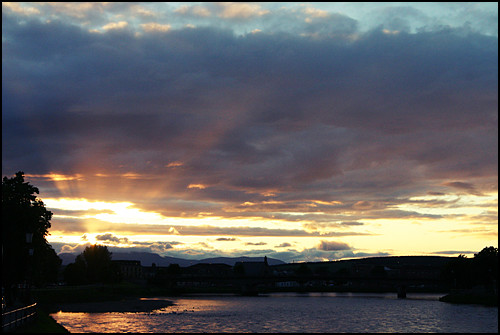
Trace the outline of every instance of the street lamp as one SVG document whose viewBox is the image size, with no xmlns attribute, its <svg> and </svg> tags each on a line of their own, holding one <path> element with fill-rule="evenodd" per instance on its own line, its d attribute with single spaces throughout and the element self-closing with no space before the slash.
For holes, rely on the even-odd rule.
<svg viewBox="0 0 500 335">
<path fill-rule="evenodd" d="M 25 290 L 26 297 L 25 295 L 26 303 L 30 303 L 31 301 L 31 287 L 32 265 L 32 257 L 34 253 L 33 244 L 32 246 L 33 235 L 35 235 L 31 232 L 27 232 L 26 235 L 26 241 L 28 252 L 27 268 L 26 285 Z"/>
<path fill-rule="evenodd" d="M 32 245 L 33 233 L 31 232 L 27 232 L 26 235 L 26 242 L 28 246 L 28 250 L 29 256 L 33 256 L 33 249 Z"/>
</svg>

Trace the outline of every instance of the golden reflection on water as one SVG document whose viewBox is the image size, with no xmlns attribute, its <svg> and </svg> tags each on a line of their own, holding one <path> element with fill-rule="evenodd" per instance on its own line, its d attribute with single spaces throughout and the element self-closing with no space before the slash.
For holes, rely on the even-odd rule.
<svg viewBox="0 0 500 335">
<path fill-rule="evenodd" d="M 197 312 L 205 312 L 221 310 L 222 309 L 230 304 L 230 301 L 225 300 L 205 299 L 201 299 L 197 297 L 195 298 L 186 298 L 174 300 L 174 305 L 160 310 L 162 310 L 168 313 L 174 313 Z"/>
<path fill-rule="evenodd" d="M 55 315 L 52 315 L 56 321 L 65 327 L 70 333 L 77 332 L 75 333 L 88 332 L 148 332 L 148 327 L 142 323 L 137 322 L 136 318 L 130 318 L 124 317 L 124 314 L 139 314 L 137 313 L 81 313 L 59 312 Z"/>
<path fill-rule="evenodd" d="M 146 313 L 80 313 L 58 312 L 51 316 L 71 332 L 115 332 L 141 333 L 146 332 L 213 332 L 217 333 L 258 332 L 293 332 L 297 333 L 310 332 L 364 332 L 465 332 L 469 333 L 498 332 L 498 308 L 487 308 L 479 306 L 446 304 L 437 300 L 438 295 L 429 294 L 417 295 L 413 298 L 397 299 L 395 295 L 375 294 L 291 294 L 272 294 L 255 297 L 227 296 L 197 296 L 177 298 L 158 297 L 148 300 L 172 300 L 173 305 Z"/>
<path fill-rule="evenodd" d="M 189 298 L 175 299 L 163 297 L 157 297 L 155 298 L 140 298 L 140 300 L 169 300 L 173 302 L 173 305 L 148 312 L 119 312 L 97 313 L 66 312 L 60 311 L 51 315 L 55 320 L 71 332 L 151 332 L 151 317 L 168 314 L 177 315 L 181 315 L 198 312 L 213 312 L 223 310 L 231 304 L 229 300 L 205 299 L 197 297 Z"/>
</svg>

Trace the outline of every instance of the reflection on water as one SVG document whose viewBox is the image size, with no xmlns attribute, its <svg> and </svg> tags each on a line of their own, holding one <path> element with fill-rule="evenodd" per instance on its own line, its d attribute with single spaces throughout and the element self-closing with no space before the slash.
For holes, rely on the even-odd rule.
<svg viewBox="0 0 500 335">
<path fill-rule="evenodd" d="M 71 313 L 61 312 L 51 315 L 71 332 L 472 332 L 498 332 L 498 308 L 469 305 L 458 305 L 443 303 L 437 300 L 440 295 L 426 294 L 408 295 L 408 299 L 398 299 L 392 294 L 320 293 L 297 294 L 291 293 L 282 293 L 253 297 L 245 297 L 229 295 L 201 295 L 178 298 L 169 298 L 175 305 L 147 313 Z"/>
</svg>

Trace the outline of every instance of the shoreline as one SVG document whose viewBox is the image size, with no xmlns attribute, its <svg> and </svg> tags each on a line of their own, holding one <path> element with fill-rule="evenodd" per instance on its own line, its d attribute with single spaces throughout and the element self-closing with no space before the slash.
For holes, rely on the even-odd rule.
<svg viewBox="0 0 500 335">
<path fill-rule="evenodd" d="M 91 313 L 107 313 L 116 312 L 120 313 L 137 312 L 151 312 L 154 310 L 165 308 L 175 304 L 170 300 L 139 298 L 130 298 L 116 301 L 88 302 L 66 303 L 59 303 L 54 305 L 51 309 L 57 312 Z"/>
<path fill-rule="evenodd" d="M 463 292 L 465 293 L 451 293 L 439 298 L 440 303 L 441 302 L 459 304 L 474 304 L 492 307 L 498 307 L 498 295 L 478 294 Z"/>
</svg>

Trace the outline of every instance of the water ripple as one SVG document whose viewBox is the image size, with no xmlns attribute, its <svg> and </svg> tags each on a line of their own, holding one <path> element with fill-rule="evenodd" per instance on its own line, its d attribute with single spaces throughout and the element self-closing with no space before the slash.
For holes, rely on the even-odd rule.
<svg viewBox="0 0 500 335">
<path fill-rule="evenodd" d="M 473 305 L 457 305 L 444 303 L 437 301 L 437 296 L 413 296 L 406 299 L 396 299 L 390 295 L 371 295 L 351 294 L 347 295 L 329 294 L 306 295 L 288 294 L 271 295 L 256 297 L 222 296 L 171 298 L 175 305 L 148 313 L 65 313 L 61 312 L 51 315 L 71 332 L 181 332 L 185 333 L 198 332 L 224 332 L 229 333 L 252 332 L 281 332 L 309 333 L 314 332 L 407 332 L 423 332 L 498 333 L 498 308 Z"/>
</svg>

